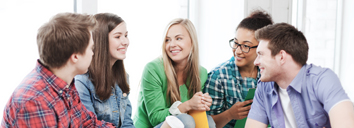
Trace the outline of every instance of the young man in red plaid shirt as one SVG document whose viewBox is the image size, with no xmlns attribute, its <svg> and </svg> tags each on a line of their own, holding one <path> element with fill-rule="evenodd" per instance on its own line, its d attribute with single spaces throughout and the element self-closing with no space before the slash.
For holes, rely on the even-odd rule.
<svg viewBox="0 0 354 128">
<path fill-rule="evenodd" d="M 1 127 L 29 127 L 42 128 L 53 127 L 57 128 L 78 127 L 113 127 L 111 123 L 97 120 L 95 114 L 87 110 L 81 102 L 77 91 L 74 85 L 74 76 L 80 74 L 86 73 L 89 66 L 93 55 L 93 48 L 92 31 L 96 25 L 96 21 L 93 16 L 80 14 L 68 13 L 62 13 L 56 15 L 47 23 L 42 26 L 38 31 L 37 38 L 37 42 L 40 59 L 37 61 L 37 65 L 32 72 L 28 74 L 16 89 L 12 95 L 5 108 L 3 118 L 1 123 Z"/>
</svg>

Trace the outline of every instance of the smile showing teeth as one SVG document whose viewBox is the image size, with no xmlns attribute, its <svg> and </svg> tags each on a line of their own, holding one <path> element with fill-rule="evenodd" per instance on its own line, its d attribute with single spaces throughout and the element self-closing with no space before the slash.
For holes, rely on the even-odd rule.
<svg viewBox="0 0 354 128">
<path fill-rule="evenodd" d="M 172 51 L 170 52 L 175 53 L 179 52 L 181 51 Z"/>
</svg>

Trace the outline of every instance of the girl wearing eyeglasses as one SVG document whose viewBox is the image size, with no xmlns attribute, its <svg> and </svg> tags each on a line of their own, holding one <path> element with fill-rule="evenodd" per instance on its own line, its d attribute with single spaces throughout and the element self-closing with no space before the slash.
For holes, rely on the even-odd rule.
<svg viewBox="0 0 354 128">
<path fill-rule="evenodd" d="M 246 95 L 247 97 L 248 89 L 252 88 L 256 88 L 257 82 L 260 77 L 260 71 L 258 67 L 253 64 L 253 63 L 257 56 L 256 51 L 259 42 L 255 39 L 254 32 L 258 29 L 268 25 L 271 25 L 273 22 L 270 16 L 266 12 L 259 10 L 254 10 L 249 16 L 245 18 L 241 21 L 236 29 L 235 37 L 229 40 L 228 44 L 225 43 L 225 45 L 229 45 L 233 54 L 231 58 L 214 69 L 208 74 L 208 78 L 205 84 L 204 92 L 209 94 L 212 97 L 213 101 L 209 111 L 207 113 L 211 115 L 215 122 L 217 127 L 234 127 L 236 121 L 247 117 L 249 111 L 251 106 L 246 106 L 247 104 L 252 103 L 252 100 L 245 101 Z"/>
</svg>

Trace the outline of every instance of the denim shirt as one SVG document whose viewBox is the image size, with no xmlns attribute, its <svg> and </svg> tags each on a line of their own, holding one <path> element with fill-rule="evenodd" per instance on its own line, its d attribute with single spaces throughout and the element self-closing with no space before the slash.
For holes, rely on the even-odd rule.
<svg viewBox="0 0 354 128">
<path fill-rule="evenodd" d="M 288 87 L 287 90 L 296 121 L 297 127 L 302 128 L 322 128 L 324 127 L 329 128 L 331 127 L 328 113 L 336 104 L 343 101 L 350 100 L 341 85 L 339 79 L 333 71 L 327 68 L 323 68 L 309 64 L 305 64 L 301 69 L 293 80 Z M 257 90 L 256 90 L 252 105 L 247 118 L 250 118 L 266 124 L 270 123 L 271 126 L 277 128 L 281 128 L 285 127 L 284 115 L 280 99 L 277 91 L 279 87 L 275 82 L 263 82 L 259 81 Z"/>
<path fill-rule="evenodd" d="M 85 74 L 75 76 L 75 87 L 76 87 L 78 92 L 79 92 L 80 99 L 84 105 L 87 109 L 93 112 L 97 115 L 98 120 L 103 120 L 114 124 L 116 127 L 121 126 L 118 128 L 135 128 L 133 124 L 133 122 L 131 118 L 132 109 L 131 104 L 128 97 L 129 93 L 127 94 L 123 94 L 122 90 L 120 88 L 117 84 L 115 84 L 115 88 L 112 87 L 112 91 L 111 96 L 107 99 L 102 101 L 99 97 L 95 92 L 95 88 L 93 84 L 89 78 L 89 74 L 87 73 Z"/>
</svg>

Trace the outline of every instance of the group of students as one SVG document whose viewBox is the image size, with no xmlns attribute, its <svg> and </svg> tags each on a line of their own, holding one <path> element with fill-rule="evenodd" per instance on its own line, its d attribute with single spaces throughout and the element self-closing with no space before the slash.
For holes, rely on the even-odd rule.
<svg viewBox="0 0 354 128">
<path fill-rule="evenodd" d="M 93 16 L 89 15 L 73 13 L 60 13 L 55 16 L 38 30 L 37 41 L 39 56 L 35 69 L 27 75 L 12 95 L 5 108 L 1 127 L 109 127 L 166 128 L 173 127 L 174 123 L 168 120 L 169 117 L 176 119 L 185 127 L 195 127 L 194 118 L 187 113 L 194 111 L 206 111 L 209 127 L 233 127 L 238 120 L 248 117 L 246 124 L 248 128 L 261 127 L 266 128 L 269 124 L 273 127 L 279 128 L 310 127 L 354 127 L 354 112 L 352 103 L 343 89 L 338 78 L 332 70 L 306 63 L 309 49 L 306 39 L 303 34 L 294 27 L 286 23 L 273 24 L 272 18 L 264 11 L 256 10 L 241 21 L 236 29 L 235 37 L 224 45 L 230 45 L 233 56 L 228 60 L 209 72 L 199 64 L 199 49 L 196 31 L 192 22 L 187 19 L 178 18 L 171 21 L 166 28 L 162 45 L 162 55 L 146 65 L 142 75 L 136 115 L 131 118 L 132 108 L 131 103 L 128 97 L 130 92 L 129 77 L 125 70 L 123 61 L 126 57 L 129 42 L 126 24 L 122 18 L 112 13 L 100 13 Z M 254 99 L 245 101 L 249 88 L 256 88 Z"/>
</svg>

